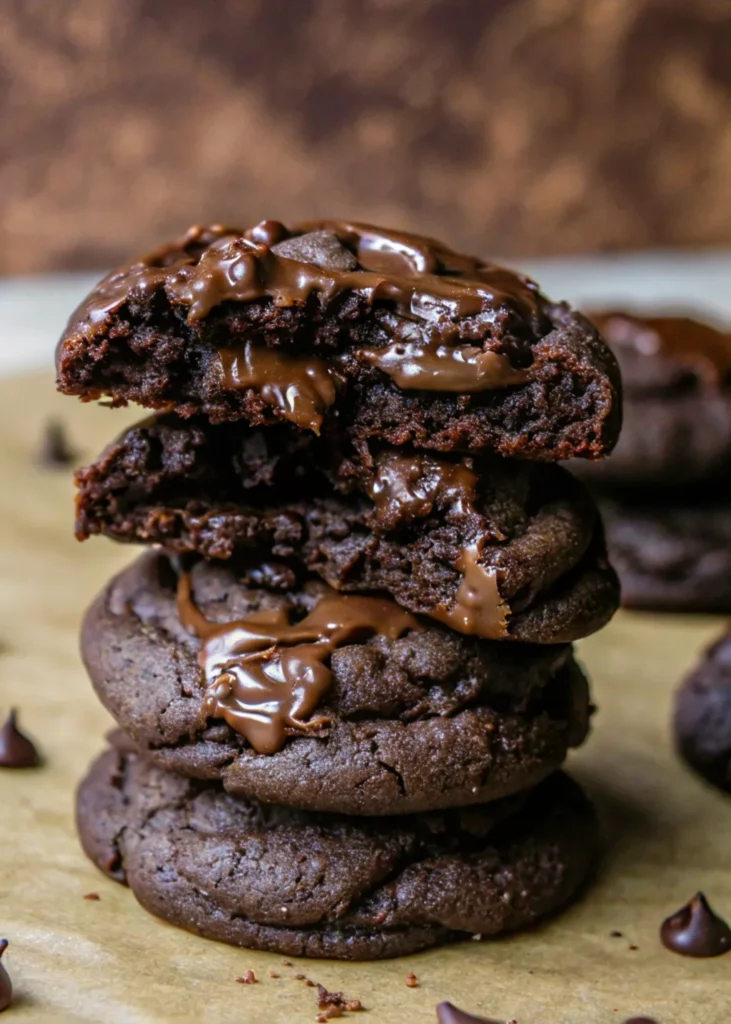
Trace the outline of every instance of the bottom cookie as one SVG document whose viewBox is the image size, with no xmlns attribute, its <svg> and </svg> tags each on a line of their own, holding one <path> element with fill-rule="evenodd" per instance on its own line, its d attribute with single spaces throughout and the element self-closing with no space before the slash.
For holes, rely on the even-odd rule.
<svg viewBox="0 0 731 1024">
<path fill-rule="evenodd" d="M 731 633 L 726 633 L 706 651 L 701 662 L 684 681 L 676 694 L 674 714 L 674 730 L 677 748 L 682 757 L 700 774 L 718 788 L 731 792 Z"/>
<path fill-rule="evenodd" d="M 121 749 L 108 749 L 92 766 L 77 794 L 77 825 L 85 852 L 108 876 L 127 883 L 144 908 L 169 922 L 211 939 L 287 955 L 362 960 L 394 957 L 476 934 L 491 936 L 523 928 L 563 907 L 576 893 L 595 863 L 598 849 L 596 815 L 578 785 L 559 772 L 526 794 L 470 809 L 383 819 L 310 814 L 258 804 L 227 795 L 219 784 L 187 779 L 154 768 L 136 754 Z"/>
<path fill-rule="evenodd" d="M 605 526 L 610 559 L 620 578 L 622 603 L 626 607 L 674 611 L 731 613 L 731 506 L 719 504 L 673 505 L 668 497 L 665 504 L 650 505 L 636 501 L 599 501 Z"/>
</svg>

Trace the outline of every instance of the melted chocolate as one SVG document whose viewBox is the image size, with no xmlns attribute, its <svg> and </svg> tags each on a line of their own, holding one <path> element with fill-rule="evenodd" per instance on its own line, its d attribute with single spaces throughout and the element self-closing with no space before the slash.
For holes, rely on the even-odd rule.
<svg viewBox="0 0 731 1024">
<path fill-rule="evenodd" d="M 430 513 L 435 504 L 450 505 L 460 515 L 475 515 L 477 476 L 465 463 L 453 463 L 420 454 L 408 456 L 386 451 L 378 457 L 376 473 L 368 491 L 375 505 L 375 520 L 378 525 L 390 530 Z M 497 567 L 480 565 L 480 558 L 485 537 L 482 533 L 463 549 L 455 566 L 463 575 L 452 607 L 438 606 L 431 615 L 456 631 L 489 639 L 500 639 L 506 636 L 510 608 L 500 595 Z"/>
<path fill-rule="evenodd" d="M 334 649 L 380 634 L 394 640 L 409 631 L 421 629 L 415 618 L 388 599 L 343 595 L 328 589 L 305 618 L 291 625 L 286 610 L 256 611 L 243 619 L 218 625 L 206 619 L 192 601 L 189 575 L 181 574 L 178 586 L 178 608 L 181 621 L 187 630 L 202 640 L 200 659 L 206 681 L 202 710 L 204 718 L 222 718 L 260 754 L 273 754 L 282 748 L 288 734 L 316 731 L 329 724 L 325 717 L 310 718 L 330 685 L 332 676 L 328 661 Z"/>
<path fill-rule="evenodd" d="M 631 349 L 642 355 L 666 358 L 691 367 L 696 370 L 701 378 L 713 385 L 722 385 L 731 375 L 731 336 L 707 324 L 686 317 L 636 317 L 619 312 L 596 313 L 590 317 L 612 347 Z"/>
<path fill-rule="evenodd" d="M 0 963 L 0 1013 L 7 1009 L 10 1005 L 12 1001 L 13 989 L 11 980 L 1 961 Z M 0 961 L 9 943 L 7 939 L 2 938 L 0 941 Z"/>
<path fill-rule="evenodd" d="M 247 341 L 242 350 L 223 349 L 219 352 L 225 386 L 233 389 L 254 388 L 260 392 L 264 401 L 278 410 L 282 417 L 303 428 L 319 434 L 324 411 L 335 402 L 335 374 L 324 361 L 314 357 L 293 357 L 273 349 Z"/>
<path fill-rule="evenodd" d="M 486 352 L 475 346 L 453 346 L 442 344 L 435 340 L 409 342 L 395 341 L 381 349 L 362 349 L 357 354 L 370 364 L 385 373 L 403 390 L 418 390 L 472 393 L 502 388 L 523 383 L 527 379 L 525 371 L 514 369 L 506 356 L 493 352 Z"/>
<path fill-rule="evenodd" d="M 410 522 L 415 518 L 422 518 L 430 514 L 435 505 L 449 505 L 462 515 L 474 514 L 477 480 L 476 474 L 464 463 L 453 463 L 423 454 L 404 455 L 394 451 L 385 451 L 377 457 L 375 474 L 367 492 L 375 504 L 375 519 L 379 526 L 391 530 Z"/>
<path fill-rule="evenodd" d="M 507 635 L 507 619 L 510 613 L 510 608 L 500 595 L 498 583 L 498 569 L 493 566 L 484 566 L 479 563 L 481 552 L 481 541 L 477 540 L 464 547 L 456 566 L 463 575 L 459 586 L 454 604 L 449 608 L 441 606 L 434 610 L 432 616 L 458 632 L 493 640 L 502 639 Z"/>
<path fill-rule="evenodd" d="M 17 712 L 13 709 L 0 729 L 0 767 L 11 768 L 22 768 L 35 767 L 40 764 L 40 757 L 37 749 L 31 740 L 22 733 L 17 727 Z"/>
<path fill-rule="evenodd" d="M 731 950 L 731 930 L 726 922 L 715 914 L 709 905 L 703 893 L 699 892 L 691 900 L 662 923 L 659 937 L 666 948 L 682 955 L 701 958 L 719 956 Z"/>
<path fill-rule="evenodd" d="M 460 1009 L 459 1009 L 449 1002 L 442 1002 L 438 1004 L 436 1011 L 437 1015 L 437 1024 L 500 1024 L 500 1022 L 495 1020 L 476 1016 Z"/>
</svg>

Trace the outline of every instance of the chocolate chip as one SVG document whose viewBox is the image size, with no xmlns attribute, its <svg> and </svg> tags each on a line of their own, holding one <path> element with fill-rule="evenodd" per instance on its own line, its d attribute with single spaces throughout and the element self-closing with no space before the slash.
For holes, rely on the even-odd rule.
<svg viewBox="0 0 731 1024">
<path fill-rule="evenodd" d="M 355 257 L 340 241 L 335 234 L 325 231 L 315 231 L 288 239 L 272 246 L 272 252 L 283 257 L 305 263 L 311 264 L 328 271 L 345 272 L 356 270 L 358 264 Z"/>
<path fill-rule="evenodd" d="M 405 983 L 407 987 L 413 988 L 418 986 L 418 980 L 413 972 L 409 972 L 406 976 Z"/>
<path fill-rule="evenodd" d="M 56 420 L 49 420 L 45 425 L 43 437 L 38 456 L 40 464 L 49 468 L 66 467 L 75 461 L 76 452 L 69 442 L 63 424 Z"/>
<path fill-rule="evenodd" d="M 40 764 L 40 757 L 37 749 L 31 740 L 17 728 L 17 715 L 15 709 L 12 709 L 0 730 L 0 767 L 11 768 L 22 768 L 35 767 Z"/>
<path fill-rule="evenodd" d="M 94 892 L 91 892 L 84 895 L 82 899 L 89 901 L 99 901 L 101 898 L 99 894 Z"/>
<path fill-rule="evenodd" d="M 0 1013 L 9 1007 L 12 1000 L 13 989 L 9 975 L 0 961 Z M 9 943 L 8 940 L 4 938 L 0 940 L 0 960 Z"/>
<path fill-rule="evenodd" d="M 665 947 L 682 955 L 694 957 L 714 957 L 728 952 L 731 948 L 731 930 L 726 922 L 714 913 L 702 892 L 698 892 L 691 900 L 662 923 L 660 931 L 660 938 Z"/>
</svg>

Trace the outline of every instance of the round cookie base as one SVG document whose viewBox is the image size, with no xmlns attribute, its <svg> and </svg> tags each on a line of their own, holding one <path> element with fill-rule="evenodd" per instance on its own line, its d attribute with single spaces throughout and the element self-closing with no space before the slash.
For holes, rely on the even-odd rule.
<svg viewBox="0 0 731 1024">
<path fill-rule="evenodd" d="M 597 826 L 593 809 L 577 785 L 560 772 L 524 798 L 464 811 L 392 820 L 313 815 L 262 806 L 225 795 L 220 785 L 195 782 L 157 770 L 133 753 L 110 748 L 92 766 L 77 794 L 77 825 L 86 855 L 109 876 L 128 884 L 143 907 L 164 920 L 205 937 L 243 947 L 296 956 L 365 960 L 396 957 L 478 933 L 487 937 L 524 928 L 562 908 L 575 896 L 597 860 Z"/>
</svg>

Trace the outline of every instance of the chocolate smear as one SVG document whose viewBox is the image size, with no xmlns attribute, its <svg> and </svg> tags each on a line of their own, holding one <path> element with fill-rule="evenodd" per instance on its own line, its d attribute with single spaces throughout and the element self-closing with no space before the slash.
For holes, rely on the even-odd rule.
<svg viewBox="0 0 731 1024">
<path fill-rule="evenodd" d="M 702 892 L 698 892 L 687 904 L 663 921 L 660 930 L 660 937 L 663 944 L 667 949 L 686 956 L 702 958 L 719 956 L 731 950 L 731 929 L 725 921 L 714 913 Z"/>
<path fill-rule="evenodd" d="M 181 574 L 178 585 L 178 613 L 185 628 L 203 642 L 199 660 L 205 674 L 202 719 L 222 718 L 260 754 L 274 754 L 283 747 L 287 736 L 320 730 L 330 722 L 325 716 L 311 717 L 330 685 L 332 677 L 329 661 L 334 649 L 379 635 L 395 640 L 407 632 L 422 630 L 416 618 L 389 599 L 344 595 L 325 587 L 320 600 L 302 621 L 291 624 L 285 609 L 253 612 L 244 619 L 221 624 L 207 620 L 193 602 L 189 575 Z"/>
<path fill-rule="evenodd" d="M 8 974 L 1 961 L 4 953 L 9 944 L 7 939 L 2 938 L 0 941 L 0 1013 L 7 1009 L 11 1005 L 13 990 L 12 983 Z"/>
<path fill-rule="evenodd" d="M 39 766 L 41 760 L 37 749 L 31 740 L 20 731 L 17 726 L 17 715 L 16 710 L 12 708 L 5 722 L 0 729 L 0 767 L 9 768 L 27 768 Z"/>
</svg>

